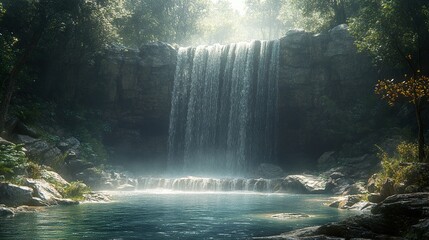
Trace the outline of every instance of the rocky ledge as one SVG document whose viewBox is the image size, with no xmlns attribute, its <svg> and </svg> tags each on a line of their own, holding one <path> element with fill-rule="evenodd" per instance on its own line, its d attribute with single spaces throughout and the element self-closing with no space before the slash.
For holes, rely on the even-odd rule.
<svg viewBox="0 0 429 240">
<path fill-rule="evenodd" d="M 320 226 L 301 229 L 275 236 L 265 237 L 257 237 L 253 239 L 303 239 L 307 240 L 326 239 L 414 239 L 429 239 L 429 192 L 420 192 L 422 193 L 400 194 L 388 197 L 383 201 L 372 208 L 371 213 L 363 214 L 352 217 L 340 222 L 327 224 Z"/>
<path fill-rule="evenodd" d="M 57 173 L 45 169 L 41 171 L 41 179 L 23 178 L 19 186 L 18 185 L 6 182 L 0 182 L 0 217 L 4 217 L 13 216 L 17 213 L 38 211 L 38 207 L 42 207 L 56 205 L 76 205 L 80 203 L 79 201 L 67 198 L 60 193 L 59 188 L 71 185 Z M 110 200 L 107 195 L 100 193 L 89 192 L 91 193 L 84 194 L 82 201 L 87 202 L 106 202 Z M 83 185 L 86 187 L 83 183 L 78 183 Z"/>
</svg>

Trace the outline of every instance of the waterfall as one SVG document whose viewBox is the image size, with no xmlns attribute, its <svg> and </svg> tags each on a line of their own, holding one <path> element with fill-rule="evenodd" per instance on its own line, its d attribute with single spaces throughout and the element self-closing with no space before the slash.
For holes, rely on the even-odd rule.
<svg viewBox="0 0 429 240">
<path fill-rule="evenodd" d="M 142 178 L 138 179 L 138 190 L 174 190 L 179 191 L 202 192 L 221 192 L 242 191 L 257 192 L 272 193 L 277 191 L 281 188 L 283 181 L 282 179 L 262 179 L 226 178 L 221 179 L 211 178 L 183 177 L 185 178 Z"/>
<path fill-rule="evenodd" d="M 239 43 L 227 45 L 220 45 L 179 48 L 172 97 L 172 107 L 170 116 L 169 137 L 168 143 L 169 151 L 168 167 L 171 173 L 181 174 L 214 175 L 244 175 L 263 162 L 274 162 L 276 157 L 276 131 L 278 119 L 277 107 L 277 89 L 279 58 L 279 41 L 254 41 L 250 43 Z"/>
</svg>

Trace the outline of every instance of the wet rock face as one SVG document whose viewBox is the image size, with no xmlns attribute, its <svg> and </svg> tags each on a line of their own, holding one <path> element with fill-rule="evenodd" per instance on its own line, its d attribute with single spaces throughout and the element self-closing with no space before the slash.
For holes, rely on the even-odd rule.
<svg viewBox="0 0 429 240">
<path fill-rule="evenodd" d="M 31 203 L 33 199 L 33 189 L 29 187 L 21 186 L 16 185 L 8 183 L 0 183 L 0 204 L 4 204 L 8 206 L 14 206 L 25 205 Z"/>
<path fill-rule="evenodd" d="M 160 159 L 167 159 L 167 143 L 172 89 L 176 62 L 177 50 L 167 44 L 160 42 L 143 45 L 138 49 L 110 49 L 100 61 L 100 67 L 96 74 L 100 77 L 98 84 L 103 86 L 97 99 L 90 99 L 91 102 L 102 100 L 102 104 L 107 110 L 110 131 L 105 137 L 105 142 L 113 151 L 113 159 L 142 160 L 153 161 L 153 165 L 161 163 Z"/>
<path fill-rule="evenodd" d="M 290 31 L 281 39 L 279 85 L 279 94 L 280 140 L 279 145 L 280 155 L 301 151 L 311 150 L 319 154 L 324 151 L 340 146 L 346 141 L 358 136 L 351 129 L 347 130 L 347 124 L 356 125 L 365 121 L 364 113 L 358 111 L 359 99 L 368 99 L 373 97 L 372 85 L 377 76 L 368 57 L 357 53 L 354 41 L 345 25 L 341 25 L 324 34 L 314 34 L 301 31 Z M 353 116 L 346 112 L 351 109 L 356 109 Z M 353 118 L 352 122 L 343 122 L 343 120 Z"/>
</svg>

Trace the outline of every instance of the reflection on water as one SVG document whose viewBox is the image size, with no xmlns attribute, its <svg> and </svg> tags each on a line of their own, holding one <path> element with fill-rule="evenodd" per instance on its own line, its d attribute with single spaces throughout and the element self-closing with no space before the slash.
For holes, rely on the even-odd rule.
<svg viewBox="0 0 429 240">
<path fill-rule="evenodd" d="M 52 207 L 45 211 L 37 213 L 20 214 L 12 218 L 0 218 L 0 239 L 248 239 L 254 236 L 261 236 L 274 235 L 294 229 L 321 224 L 341 219 L 352 213 L 323 206 L 323 196 L 307 195 L 237 193 L 190 193 L 166 191 L 159 192 L 120 192 L 112 193 L 113 202 L 105 204 L 83 204 L 75 206 L 59 207 Z M 280 213 L 297 213 L 309 215 L 310 217 L 294 219 L 280 220 L 271 216 Z"/>
</svg>

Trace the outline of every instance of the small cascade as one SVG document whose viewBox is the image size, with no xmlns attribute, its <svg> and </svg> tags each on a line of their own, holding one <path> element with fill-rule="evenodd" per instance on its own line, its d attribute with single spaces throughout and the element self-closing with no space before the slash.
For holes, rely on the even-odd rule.
<svg viewBox="0 0 429 240">
<path fill-rule="evenodd" d="M 262 179 L 226 178 L 223 179 L 209 178 L 185 177 L 183 178 L 140 178 L 138 182 L 138 190 L 174 190 L 178 191 L 201 192 L 221 192 L 244 191 L 271 193 L 276 191 L 281 183 L 281 179 Z"/>
<path fill-rule="evenodd" d="M 250 43 L 240 43 L 228 45 L 220 45 L 179 48 L 172 97 L 172 107 L 170 116 L 169 137 L 168 145 L 169 149 L 168 169 L 171 174 L 214 175 L 234 176 L 245 175 L 261 163 L 266 162 L 274 162 L 276 157 L 276 134 L 278 118 L 277 107 L 277 89 L 280 42 L 276 41 L 254 41 Z"/>
</svg>

